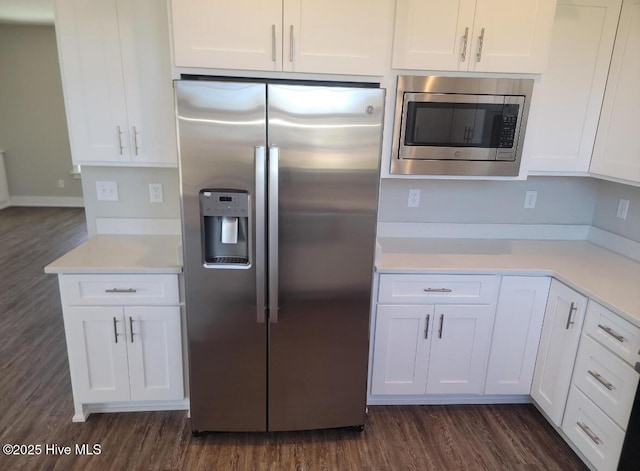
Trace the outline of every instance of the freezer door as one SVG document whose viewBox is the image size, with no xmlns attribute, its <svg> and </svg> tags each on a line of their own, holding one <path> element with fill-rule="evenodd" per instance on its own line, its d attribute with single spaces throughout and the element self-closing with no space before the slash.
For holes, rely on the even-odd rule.
<svg viewBox="0 0 640 471">
<path fill-rule="evenodd" d="M 198 431 L 265 431 L 267 426 L 266 409 L 266 348 L 267 324 L 260 319 L 264 282 L 264 262 L 261 258 L 260 240 L 264 240 L 263 231 L 256 231 L 264 214 L 264 207 L 258 207 L 265 184 L 263 175 L 266 164 L 261 154 L 266 146 L 266 89 L 264 84 L 222 83 L 199 81 L 177 81 L 176 86 L 183 226 L 185 292 L 189 354 L 190 396 L 192 429 Z M 219 196 L 233 200 L 235 194 L 240 202 L 248 195 L 248 264 L 222 267 L 206 262 L 205 249 L 219 242 L 226 247 L 233 243 L 233 237 L 220 241 L 206 241 L 202 237 L 220 237 L 220 231 L 204 230 L 203 220 L 213 224 L 220 221 L 206 215 L 217 207 L 206 208 L 205 199 Z"/>
<path fill-rule="evenodd" d="M 270 236 L 270 250 L 269 302 L 270 312 L 268 423 L 272 431 L 327 428 L 362 425 L 365 417 L 370 301 L 375 238 L 384 94 L 382 89 L 357 89 L 280 85 L 268 85 L 270 196 Z"/>
</svg>

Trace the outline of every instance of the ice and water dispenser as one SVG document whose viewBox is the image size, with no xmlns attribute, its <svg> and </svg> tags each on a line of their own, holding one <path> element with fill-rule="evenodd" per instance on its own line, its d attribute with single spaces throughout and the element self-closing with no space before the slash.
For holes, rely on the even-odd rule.
<svg viewBox="0 0 640 471">
<path fill-rule="evenodd" d="M 202 245 L 204 266 L 208 268 L 245 268 L 249 266 L 249 196 L 247 192 L 236 190 L 205 189 L 200 191 L 200 201 L 202 232 Z"/>
</svg>

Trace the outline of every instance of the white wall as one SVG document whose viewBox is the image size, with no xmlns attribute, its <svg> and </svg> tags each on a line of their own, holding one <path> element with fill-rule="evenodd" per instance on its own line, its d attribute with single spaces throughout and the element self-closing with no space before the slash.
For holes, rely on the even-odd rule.
<svg viewBox="0 0 640 471">
<path fill-rule="evenodd" d="M 80 201 L 82 194 L 81 183 L 70 175 L 72 168 L 54 28 L 50 26 L 35 26 L 0 24 L 0 148 L 4 148 L 9 188 L 12 200 L 16 198 L 23 201 Z M 64 180 L 64 188 L 59 188 L 58 181 Z"/>
</svg>

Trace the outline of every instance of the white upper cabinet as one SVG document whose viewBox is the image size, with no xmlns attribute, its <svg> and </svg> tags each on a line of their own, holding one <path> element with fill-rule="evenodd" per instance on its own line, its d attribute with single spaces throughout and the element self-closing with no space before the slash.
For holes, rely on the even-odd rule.
<svg viewBox="0 0 640 471">
<path fill-rule="evenodd" d="M 175 166 L 177 162 L 173 108 L 173 95 L 170 68 L 167 12 L 164 4 L 151 0 L 56 0 L 56 30 L 73 162 L 79 165 Z"/>
<path fill-rule="evenodd" d="M 589 169 L 594 143 L 621 6 L 621 0 L 558 0 L 548 63 L 544 73 L 534 87 L 534 97 L 530 112 L 524 151 L 530 172 L 557 172 L 586 173 Z"/>
<path fill-rule="evenodd" d="M 590 170 L 594 174 L 640 183 L 640 141 L 637 136 L 637 130 L 640 117 L 640 0 L 625 0 L 623 4 L 602 108 Z"/>
<path fill-rule="evenodd" d="M 515 2 L 510 0 L 397 0 L 393 55 L 393 69 L 408 69 L 524 73 L 542 73 L 545 67 L 556 0 L 528 0 Z"/>
<path fill-rule="evenodd" d="M 172 0 L 172 14 L 174 58 L 176 67 L 198 67 L 228 69 L 346 74 L 383 75 L 388 69 L 394 1 L 390 0 L 351 0 L 347 2 L 336 0 L 241 0 L 233 2 L 218 0 Z"/>
</svg>

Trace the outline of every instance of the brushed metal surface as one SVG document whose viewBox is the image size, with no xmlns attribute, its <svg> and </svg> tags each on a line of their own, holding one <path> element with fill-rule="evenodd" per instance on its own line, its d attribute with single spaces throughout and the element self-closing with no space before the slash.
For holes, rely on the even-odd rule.
<svg viewBox="0 0 640 471">
<path fill-rule="evenodd" d="M 200 431 L 266 431 L 266 360 L 267 338 L 266 324 L 257 322 L 256 313 L 258 307 L 256 282 L 257 270 L 265 270 L 256 266 L 256 249 L 253 243 L 249 253 L 251 265 L 245 269 L 217 269 L 203 267 L 199 196 L 201 189 L 235 189 L 249 192 L 250 206 L 250 240 L 256 241 L 255 226 L 256 217 L 255 176 L 261 172 L 256 167 L 256 147 L 266 147 L 266 118 L 265 86 L 258 84 L 177 81 L 176 88 L 180 165 L 183 231 L 185 294 L 189 350 L 191 419 L 192 429 Z"/>
<path fill-rule="evenodd" d="M 447 175 L 470 176 L 518 176 L 533 86 L 533 79 L 480 78 L 470 77 L 414 76 L 398 76 L 390 173 L 404 175 Z M 418 159 L 399 158 L 400 154 L 404 97 L 405 93 L 419 93 L 479 95 L 511 95 L 524 97 L 524 103 L 519 121 L 519 130 L 517 139 L 515 161 L 490 160 L 486 161 L 472 160 L 448 160 L 429 159 L 422 156 Z M 451 154 L 456 149 L 451 148 Z"/>
<path fill-rule="evenodd" d="M 337 427 L 363 424 L 365 419 L 369 316 L 375 234 L 384 94 L 380 89 L 314 88 L 290 85 L 268 85 L 269 147 L 279 147 L 278 197 L 278 323 L 270 324 L 269 363 L 269 430 L 294 430 Z"/>
</svg>

